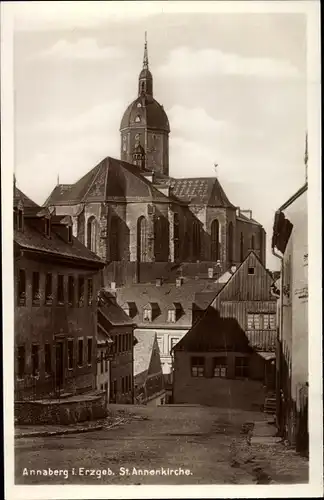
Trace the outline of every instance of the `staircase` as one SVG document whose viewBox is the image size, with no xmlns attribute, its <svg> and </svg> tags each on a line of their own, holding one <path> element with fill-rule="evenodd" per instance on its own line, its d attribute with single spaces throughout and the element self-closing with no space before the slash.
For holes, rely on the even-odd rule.
<svg viewBox="0 0 324 500">
<path fill-rule="evenodd" d="M 273 395 L 269 395 L 265 398 L 264 409 L 264 413 L 271 414 L 275 414 L 276 412 L 276 397 Z"/>
</svg>

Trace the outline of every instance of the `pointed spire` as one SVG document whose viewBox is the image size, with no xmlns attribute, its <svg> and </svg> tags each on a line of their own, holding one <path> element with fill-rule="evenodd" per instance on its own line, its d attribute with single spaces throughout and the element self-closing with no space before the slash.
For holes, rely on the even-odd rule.
<svg viewBox="0 0 324 500">
<path fill-rule="evenodd" d="M 306 132 L 305 143 L 305 152 L 304 159 L 305 169 L 305 173 L 306 183 L 308 180 L 308 132 Z"/>
<path fill-rule="evenodd" d="M 61 184 L 60 183 L 59 176 L 59 172 L 57 175 L 57 185 Z"/>
<path fill-rule="evenodd" d="M 149 64 L 148 59 L 147 39 L 147 33 L 145 30 L 145 37 L 144 52 L 143 65 L 143 69 L 148 69 Z"/>
</svg>

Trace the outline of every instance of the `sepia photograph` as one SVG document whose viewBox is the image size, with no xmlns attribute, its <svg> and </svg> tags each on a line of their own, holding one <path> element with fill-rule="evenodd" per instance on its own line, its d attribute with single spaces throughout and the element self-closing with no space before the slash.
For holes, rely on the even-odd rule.
<svg viewBox="0 0 324 500">
<path fill-rule="evenodd" d="M 321 285 L 321 182 L 319 99 L 320 77 L 319 2 L 24 2 L 2 2 L 2 176 L 3 269 L 8 290 L 4 297 L 5 448 L 7 453 L 8 498 L 117 498 L 133 498 L 193 496 L 218 496 L 287 496 L 322 496 L 323 472 Z M 154 488 L 142 493 L 133 486 Z"/>
</svg>

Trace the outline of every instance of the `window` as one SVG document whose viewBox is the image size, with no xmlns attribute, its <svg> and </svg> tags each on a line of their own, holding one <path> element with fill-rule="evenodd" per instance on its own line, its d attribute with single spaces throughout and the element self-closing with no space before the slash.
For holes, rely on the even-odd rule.
<svg viewBox="0 0 324 500">
<path fill-rule="evenodd" d="M 240 240 L 240 261 L 243 262 L 244 258 L 244 237 L 242 232 L 241 231 Z"/>
<path fill-rule="evenodd" d="M 110 260 L 113 261 L 119 261 L 120 259 L 120 250 L 119 246 L 120 240 L 120 222 L 118 217 L 114 215 L 111 219 L 110 228 L 110 237 L 109 241 L 110 251 Z"/>
<path fill-rule="evenodd" d="M 159 350 L 161 354 L 164 352 L 163 345 L 163 337 L 157 337 L 158 347 L 159 345 Z"/>
<path fill-rule="evenodd" d="M 247 321 L 248 325 L 247 326 L 248 330 L 259 330 L 260 328 L 260 314 L 248 313 L 248 316 Z"/>
<path fill-rule="evenodd" d="M 40 303 L 40 276 L 39 272 L 33 272 L 32 279 L 32 301 L 33 305 L 39 305 Z"/>
<path fill-rule="evenodd" d="M 138 114 L 135 119 L 135 122 L 140 122 L 141 120 L 140 116 Z"/>
<path fill-rule="evenodd" d="M 104 353 L 105 352 L 101 351 L 100 356 L 100 373 L 103 373 L 104 371 Z"/>
<path fill-rule="evenodd" d="M 48 237 L 50 237 L 50 220 L 47 218 L 45 218 L 45 235 Z"/>
<path fill-rule="evenodd" d="M 108 372 L 108 360 L 106 356 L 105 357 L 105 372 Z"/>
<path fill-rule="evenodd" d="M 23 230 L 23 211 L 22 209 L 18 209 L 17 224 L 17 229 L 21 231 Z"/>
<path fill-rule="evenodd" d="M 254 235 L 252 235 L 251 240 L 251 249 L 254 250 L 255 248 L 255 239 Z"/>
<path fill-rule="evenodd" d="M 191 360 L 191 376 L 194 377 L 204 377 L 205 373 L 205 361 L 204 357 L 192 357 Z"/>
<path fill-rule="evenodd" d="M 225 357 L 216 357 L 218 358 L 214 358 L 213 367 L 213 377 L 226 377 L 227 375 L 227 358 Z"/>
<path fill-rule="evenodd" d="M 78 342 L 78 365 L 81 366 L 83 365 L 83 339 L 79 339 Z"/>
<path fill-rule="evenodd" d="M 200 236 L 200 228 L 199 223 L 198 221 L 194 221 L 193 224 L 193 258 L 197 260 L 201 259 L 200 258 L 201 245 Z"/>
<path fill-rule="evenodd" d="M 25 270 L 20 269 L 19 271 L 18 280 L 18 305 L 21 306 L 25 306 L 26 304 L 26 275 Z"/>
<path fill-rule="evenodd" d="M 275 330 L 276 328 L 276 318 L 275 314 L 264 314 L 263 317 L 263 327 L 264 329 L 268 329 Z"/>
<path fill-rule="evenodd" d="M 119 334 L 117 337 L 117 353 L 120 353 L 121 351 L 121 337 Z"/>
<path fill-rule="evenodd" d="M 88 281 L 88 292 L 87 290 L 88 305 L 91 306 L 93 301 L 93 282 L 91 278 L 89 278 Z"/>
<path fill-rule="evenodd" d="M 249 374 L 248 358 L 246 357 L 236 357 L 235 360 L 235 377 L 242 378 L 247 378 Z"/>
<path fill-rule="evenodd" d="M 216 262 L 219 258 L 219 222 L 216 218 L 212 223 L 211 226 L 211 260 Z"/>
<path fill-rule="evenodd" d="M 17 374 L 19 379 L 21 379 L 24 377 L 25 373 L 25 363 L 26 359 L 25 346 L 18 346 L 17 351 L 17 364 L 18 372 Z"/>
<path fill-rule="evenodd" d="M 73 306 L 74 304 L 74 295 L 75 283 L 74 276 L 68 276 L 68 302 L 69 306 Z"/>
<path fill-rule="evenodd" d="M 128 386 L 128 382 L 129 380 L 127 375 L 125 378 L 125 391 L 127 394 L 129 390 Z"/>
<path fill-rule="evenodd" d="M 173 224 L 174 226 L 173 230 L 174 242 L 174 260 L 178 260 L 180 257 L 180 233 L 179 216 L 177 212 L 175 212 L 173 218 Z"/>
<path fill-rule="evenodd" d="M 142 106 L 140 102 L 138 102 L 137 105 L 138 108 L 141 108 Z"/>
<path fill-rule="evenodd" d="M 97 231 L 98 225 L 97 227 L 97 222 L 94 216 L 92 216 L 88 219 L 87 224 L 87 246 L 91 251 L 96 252 L 97 244 Z"/>
<path fill-rule="evenodd" d="M 74 353 L 74 343 L 73 339 L 69 339 L 68 342 L 67 346 L 68 350 L 68 369 L 71 370 L 73 369 Z"/>
<path fill-rule="evenodd" d="M 228 229 L 228 260 L 230 264 L 233 262 L 233 239 L 234 241 L 233 232 L 233 223 L 231 222 L 229 222 Z"/>
<path fill-rule="evenodd" d="M 250 275 L 254 275 L 255 273 L 255 268 L 253 267 L 249 267 L 248 270 L 248 274 Z"/>
<path fill-rule="evenodd" d="M 174 349 L 172 348 L 178 343 L 179 339 L 177 338 L 171 338 L 170 343 L 170 349 Z"/>
<path fill-rule="evenodd" d="M 51 374 L 52 369 L 51 350 L 51 345 L 47 343 L 45 345 L 44 358 L 45 368 L 45 372 L 47 375 Z"/>
<path fill-rule="evenodd" d="M 45 277 L 45 304 L 47 305 L 51 305 L 53 301 L 52 288 L 52 275 L 51 273 L 47 273 Z"/>
<path fill-rule="evenodd" d="M 176 311 L 175 309 L 172 309 L 168 310 L 168 322 L 170 322 L 175 323 L 176 321 Z"/>
<path fill-rule="evenodd" d="M 72 243 L 72 238 L 73 234 L 72 230 L 72 226 L 69 225 L 67 229 L 68 229 L 68 243 Z"/>
<path fill-rule="evenodd" d="M 145 308 L 144 310 L 144 314 L 143 318 L 145 322 L 146 321 L 151 322 L 152 320 L 152 310 L 147 308 Z"/>
<path fill-rule="evenodd" d="M 39 345 L 32 344 L 32 349 L 31 357 L 32 363 L 32 375 L 34 376 L 38 376 L 39 374 Z"/>
<path fill-rule="evenodd" d="M 79 275 L 78 282 L 78 303 L 79 307 L 82 307 L 84 304 L 84 277 L 80 276 Z"/>
<path fill-rule="evenodd" d="M 87 341 L 87 361 L 88 365 L 91 365 L 92 363 L 92 338 L 88 338 Z"/>
<path fill-rule="evenodd" d="M 59 274 L 57 277 L 57 301 L 58 305 L 64 305 L 64 276 Z"/>
<path fill-rule="evenodd" d="M 122 390 L 122 394 L 124 394 L 125 390 L 125 380 L 123 376 L 121 380 Z"/>
</svg>

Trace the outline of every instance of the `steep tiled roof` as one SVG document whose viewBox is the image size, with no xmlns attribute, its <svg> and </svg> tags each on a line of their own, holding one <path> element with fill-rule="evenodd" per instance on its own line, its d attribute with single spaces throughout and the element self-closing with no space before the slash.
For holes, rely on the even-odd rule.
<svg viewBox="0 0 324 500">
<path fill-rule="evenodd" d="M 202 204 L 216 207 L 235 208 L 227 197 L 217 178 L 181 178 L 179 179 L 172 179 L 170 182 L 173 194 L 178 198 L 191 204 Z"/>
<path fill-rule="evenodd" d="M 102 321 L 104 327 L 106 318 L 112 326 L 130 326 L 134 325 L 134 322 L 124 311 L 117 303 L 114 298 L 108 298 L 105 300 L 101 300 L 100 305 L 98 311 L 98 318 L 100 323 Z M 105 319 L 100 318 L 102 314 Z M 103 297 L 102 292 L 99 296 Z"/>
<path fill-rule="evenodd" d="M 16 205 L 20 200 L 23 204 L 24 208 L 27 208 L 38 207 L 38 205 L 28 197 L 19 189 L 15 186 L 14 187 L 14 205 Z"/>
<path fill-rule="evenodd" d="M 250 352 L 253 350 L 249 345 L 249 341 L 245 333 L 241 328 L 236 319 L 232 318 L 224 318 L 220 317 L 219 312 L 212 308 L 208 308 L 206 312 L 199 321 L 197 321 L 182 339 L 175 345 L 174 350 L 183 350 L 191 352 L 225 351 Z"/>
<path fill-rule="evenodd" d="M 148 202 L 157 201 L 161 203 L 170 202 L 169 198 L 153 186 L 151 182 L 141 175 L 138 167 L 123 161 L 107 157 L 78 181 L 74 184 L 70 185 L 60 185 L 56 186 L 49 197 L 45 202 L 45 206 L 58 205 L 73 205 L 78 203 L 87 202 L 124 201 L 133 202 L 144 201 Z"/>
<path fill-rule="evenodd" d="M 174 283 L 165 283 L 160 286 L 152 284 L 136 284 L 123 287 L 117 290 L 117 301 L 122 306 L 126 303 L 132 302 L 136 304 L 135 316 L 132 319 L 139 328 L 154 328 L 156 327 L 174 329 L 181 328 L 190 328 L 192 320 L 192 310 L 195 294 L 199 291 L 214 291 L 215 296 L 220 286 L 212 281 L 202 280 L 187 280 L 180 287 L 176 287 Z M 151 322 L 144 321 L 143 316 L 143 312 L 148 303 L 157 303 L 159 308 L 159 313 L 154 317 Z M 175 323 L 168 322 L 168 310 L 174 306 L 174 303 L 181 304 L 181 314 Z"/>
<path fill-rule="evenodd" d="M 14 243 L 22 249 L 39 252 L 50 255 L 72 259 L 82 260 L 83 262 L 87 262 L 100 268 L 104 266 L 104 262 L 75 238 L 72 238 L 72 243 L 66 242 L 56 230 L 55 225 L 52 225 L 50 238 L 46 237 L 44 233 L 38 229 L 37 224 L 33 224 L 33 218 L 41 216 L 45 209 L 40 207 L 20 191 L 19 192 L 20 199 L 23 200 L 25 211 L 30 215 L 24 218 L 24 226 L 22 231 L 14 230 Z"/>
<path fill-rule="evenodd" d="M 252 218 L 250 218 L 241 213 L 239 214 L 241 215 L 237 215 L 236 218 L 238 220 L 244 222 L 250 223 L 256 225 L 261 226 L 261 224 L 259 222 Z"/>
<path fill-rule="evenodd" d="M 148 371 L 149 369 L 153 349 L 156 337 L 156 332 L 136 332 L 136 338 L 138 342 L 134 348 L 134 377 Z"/>
</svg>

